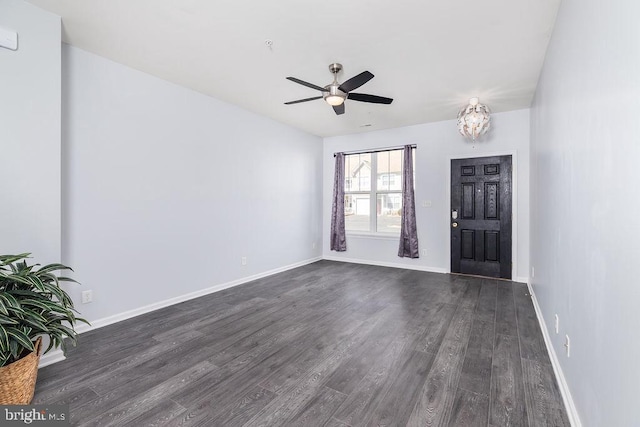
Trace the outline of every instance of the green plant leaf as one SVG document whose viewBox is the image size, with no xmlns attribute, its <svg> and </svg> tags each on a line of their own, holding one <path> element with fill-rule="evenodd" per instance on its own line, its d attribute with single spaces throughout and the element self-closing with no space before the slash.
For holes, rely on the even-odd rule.
<svg viewBox="0 0 640 427">
<path fill-rule="evenodd" d="M 49 326 L 51 329 L 55 329 L 62 332 L 62 333 L 68 337 L 73 340 L 77 336 L 76 332 L 72 329 L 66 326 L 61 324 L 58 324 L 53 327 L 51 325 Z"/>
<path fill-rule="evenodd" d="M 89 326 L 91 326 L 90 322 L 89 322 L 85 319 L 84 318 L 80 318 L 76 317 L 76 322 L 82 322 Z"/>
<path fill-rule="evenodd" d="M 0 325 L 15 325 L 20 323 L 16 320 L 4 315 L 0 315 Z"/>
<path fill-rule="evenodd" d="M 31 282 L 26 278 L 18 273 L 14 273 L 6 276 L 7 279 L 17 282 L 27 285 L 31 285 Z"/>
<path fill-rule="evenodd" d="M 15 297 L 16 296 L 26 296 L 31 297 L 37 299 L 42 297 L 42 294 L 29 290 L 19 289 L 15 289 L 13 290 L 7 291 L 7 293 Z M 16 300 L 23 299 L 21 298 L 16 298 Z"/>
<path fill-rule="evenodd" d="M 40 332 L 47 333 L 49 330 L 47 326 L 33 317 L 31 317 L 23 319 L 23 323 L 25 323 L 29 325 L 34 328 L 36 332 Z"/>
<path fill-rule="evenodd" d="M 46 292 L 45 284 L 42 281 L 37 275 L 32 275 L 27 278 L 34 286 L 38 291 L 42 292 Z"/>
<path fill-rule="evenodd" d="M 19 303 L 10 293 L 6 292 L 0 292 L 0 301 L 3 301 L 5 306 L 18 307 L 21 305 Z"/>
<path fill-rule="evenodd" d="M 69 270 L 73 271 L 71 268 L 62 264 L 50 264 L 45 266 L 44 266 L 37 271 L 36 273 L 37 275 L 41 275 L 55 271 Z"/>
<path fill-rule="evenodd" d="M 8 364 L 11 355 L 9 354 L 11 353 L 5 352 L 7 353 L 4 352 L 0 353 L 0 367 L 5 366 Z"/>
<path fill-rule="evenodd" d="M 0 324 L 0 349 L 4 354 L 4 352 L 8 352 L 9 348 L 9 339 L 8 335 L 4 326 Z"/>
<path fill-rule="evenodd" d="M 53 310 L 55 311 L 61 308 L 56 303 L 46 299 L 37 300 L 31 298 L 22 300 L 22 306 L 32 306 L 40 308 L 44 310 Z"/>
<path fill-rule="evenodd" d="M 8 336 L 14 338 L 10 342 L 10 348 L 12 343 L 16 342 L 22 347 L 34 352 L 34 346 L 32 342 L 29 338 L 29 336 L 22 331 L 15 328 L 10 328 L 5 329 Z M 19 357 L 19 354 L 14 354 L 14 356 Z"/>
<path fill-rule="evenodd" d="M 0 314 L 8 315 L 8 311 L 7 310 L 5 301 L 1 298 L 0 299 Z"/>
<path fill-rule="evenodd" d="M 24 254 L 14 255 L 0 255 L 0 261 L 3 265 L 7 265 L 12 264 L 20 260 L 27 258 L 32 254 L 28 253 L 22 253 Z"/>
<path fill-rule="evenodd" d="M 15 317 L 19 318 L 20 319 L 25 315 L 25 311 L 22 308 L 18 307 L 7 307 L 7 311 L 9 312 L 8 316 Z"/>
</svg>

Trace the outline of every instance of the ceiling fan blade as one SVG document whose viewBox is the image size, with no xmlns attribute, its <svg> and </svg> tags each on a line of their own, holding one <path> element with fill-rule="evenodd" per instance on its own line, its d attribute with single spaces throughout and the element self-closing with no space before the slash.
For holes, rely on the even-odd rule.
<svg viewBox="0 0 640 427">
<path fill-rule="evenodd" d="M 328 92 L 328 89 L 323 88 L 319 86 L 304 81 L 296 78 L 294 77 L 286 77 L 286 79 L 287 79 L 294 82 L 308 87 L 314 89 L 324 92 Z"/>
<path fill-rule="evenodd" d="M 334 112 L 335 110 L 336 115 L 340 115 L 345 113 L 345 107 L 343 102 L 342 104 L 335 106 L 333 106 Z"/>
<path fill-rule="evenodd" d="M 374 77 L 374 75 L 368 71 L 365 71 L 357 75 L 342 83 L 339 87 L 340 90 L 344 92 L 349 92 L 358 88 L 366 83 Z"/>
<path fill-rule="evenodd" d="M 392 98 L 388 98 L 374 95 L 358 93 L 348 93 L 348 99 L 356 101 L 372 103 L 387 104 L 391 104 L 393 100 Z"/>
<path fill-rule="evenodd" d="M 305 102 L 319 99 L 324 98 L 321 96 L 316 96 L 318 97 L 314 97 L 297 100 L 293 101 L 286 102 L 283 104 L 288 105 L 295 104 Z"/>
</svg>

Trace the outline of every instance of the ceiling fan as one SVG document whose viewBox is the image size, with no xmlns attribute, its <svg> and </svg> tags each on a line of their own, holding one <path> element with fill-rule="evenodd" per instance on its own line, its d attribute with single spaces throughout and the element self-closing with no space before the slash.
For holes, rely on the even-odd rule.
<svg viewBox="0 0 640 427">
<path fill-rule="evenodd" d="M 284 103 L 287 105 L 295 104 L 323 98 L 326 102 L 332 106 L 337 115 L 344 114 L 345 110 L 344 103 L 346 99 L 363 102 L 385 104 L 391 104 L 394 99 L 374 95 L 350 92 L 367 83 L 375 76 L 367 70 L 353 77 L 342 83 L 337 82 L 337 75 L 343 68 L 341 64 L 337 63 L 329 64 L 329 71 L 334 74 L 334 79 L 332 83 L 324 87 L 318 86 L 293 77 L 285 77 L 290 81 L 321 91 L 323 95 Z"/>
</svg>

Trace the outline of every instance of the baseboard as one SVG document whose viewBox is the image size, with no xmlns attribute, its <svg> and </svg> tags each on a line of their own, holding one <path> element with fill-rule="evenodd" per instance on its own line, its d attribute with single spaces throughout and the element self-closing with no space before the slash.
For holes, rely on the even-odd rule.
<svg viewBox="0 0 640 427">
<path fill-rule="evenodd" d="M 103 327 L 147 313 L 176 304 L 227 289 L 255 280 L 296 268 L 321 260 L 321 256 L 310 259 L 253 275 L 232 281 L 220 284 L 204 289 L 161 301 L 138 308 L 100 319 L 91 321 L 91 326 L 83 324 L 76 328 L 76 332 L 80 334 Z"/>
<path fill-rule="evenodd" d="M 528 278 L 526 277 L 516 277 L 512 280 L 515 282 L 526 284 L 528 283 Z"/>
<path fill-rule="evenodd" d="M 49 365 L 65 360 L 66 358 L 62 350 L 60 348 L 52 350 L 48 353 L 40 357 L 38 368 L 42 368 Z"/>
<path fill-rule="evenodd" d="M 571 393 L 554 348 L 552 344 L 546 324 L 536 297 L 530 282 L 528 281 L 528 287 L 539 323 L 554 371 L 565 406 L 571 426 L 578 427 L 582 427 L 578 412 L 573 400 Z"/>
<path fill-rule="evenodd" d="M 322 259 L 327 260 L 341 262 L 351 263 L 362 264 L 386 267 L 398 268 L 430 272 L 439 273 L 447 273 L 446 269 L 425 266 L 405 264 L 375 261 L 369 260 L 347 258 L 330 256 L 323 256 Z"/>
</svg>

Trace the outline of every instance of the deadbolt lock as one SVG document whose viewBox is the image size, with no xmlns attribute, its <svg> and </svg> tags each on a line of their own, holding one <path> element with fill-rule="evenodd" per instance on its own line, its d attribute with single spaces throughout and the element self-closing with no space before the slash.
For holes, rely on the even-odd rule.
<svg viewBox="0 0 640 427">
<path fill-rule="evenodd" d="M 459 225 L 458 224 L 457 222 L 453 222 L 452 225 L 453 228 L 455 228 Z"/>
</svg>

